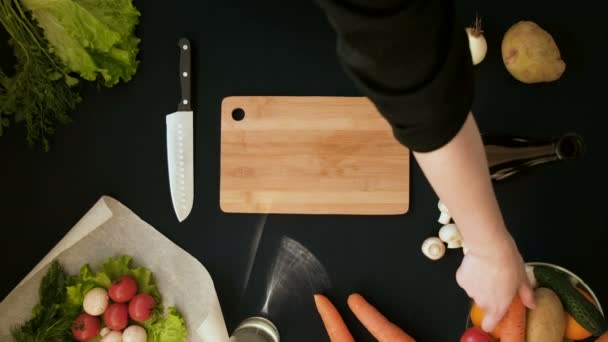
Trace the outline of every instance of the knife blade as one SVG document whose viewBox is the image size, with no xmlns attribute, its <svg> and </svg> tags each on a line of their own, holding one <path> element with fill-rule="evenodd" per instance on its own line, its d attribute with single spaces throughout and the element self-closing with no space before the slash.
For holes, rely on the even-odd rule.
<svg viewBox="0 0 608 342">
<path fill-rule="evenodd" d="M 189 215 L 192 209 L 194 197 L 194 168 L 193 145 L 193 111 L 191 103 L 191 45 L 189 40 L 185 38 L 181 38 L 178 43 L 180 54 L 180 62 L 179 73 L 181 89 L 181 99 L 178 105 L 177 111 L 166 116 L 167 136 L 167 149 L 170 191 L 174 209 L 179 222 L 183 222 Z"/>
</svg>

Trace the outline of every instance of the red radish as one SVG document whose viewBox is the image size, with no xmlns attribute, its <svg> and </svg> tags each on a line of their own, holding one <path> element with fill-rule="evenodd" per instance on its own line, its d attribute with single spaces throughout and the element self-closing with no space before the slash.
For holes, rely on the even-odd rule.
<svg viewBox="0 0 608 342">
<path fill-rule="evenodd" d="M 134 297 L 129 304 L 128 310 L 131 318 L 132 319 L 137 322 L 141 322 L 145 321 L 149 319 L 155 306 L 154 299 L 150 295 L 146 294 L 139 294 Z"/>
<path fill-rule="evenodd" d="M 128 309 L 126 304 L 122 303 L 115 303 L 110 305 L 107 309 L 104 314 L 104 321 L 107 327 L 108 327 L 112 330 L 120 331 L 126 327 L 128 323 Z"/>
<path fill-rule="evenodd" d="M 119 280 L 111 285 L 108 292 L 109 296 L 114 302 L 119 303 L 125 303 L 132 299 L 136 295 L 137 291 L 137 284 L 135 280 L 131 277 L 127 276 L 122 276 Z"/>
<path fill-rule="evenodd" d="M 83 313 L 77 317 L 72 326 L 72 330 L 73 336 L 76 340 L 81 341 L 86 341 L 92 339 L 98 335 L 100 330 L 100 322 L 98 318 L 94 316 L 90 315 L 86 313 Z"/>
<path fill-rule="evenodd" d="M 465 331 L 465 332 L 462 337 L 461 336 L 460 342 L 491 342 L 493 341 L 492 337 L 481 329 L 477 327 L 472 327 Z"/>
</svg>

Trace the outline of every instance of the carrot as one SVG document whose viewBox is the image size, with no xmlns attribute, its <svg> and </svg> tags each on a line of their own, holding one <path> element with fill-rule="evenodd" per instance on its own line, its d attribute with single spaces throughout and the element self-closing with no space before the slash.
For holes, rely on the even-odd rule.
<svg viewBox="0 0 608 342">
<path fill-rule="evenodd" d="M 500 324 L 500 342 L 525 342 L 526 330 L 526 309 L 519 295 L 516 295 L 509 309 Z"/>
<path fill-rule="evenodd" d="M 595 342 L 608 342 L 608 332 L 605 333 L 596 340 Z"/>
<path fill-rule="evenodd" d="M 380 342 L 415 342 L 415 340 L 381 314 L 359 294 L 351 294 L 348 299 L 348 304 L 353 313 L 371 334 Z"/>
<path fill-rule="evenodd" d="M 329 336 L 331 342 L 355 342 L 345 323 L 336 308 L 327 297 L 319 294 L 315 294 L 314 298 L 317 309 Z"/>
</svg>

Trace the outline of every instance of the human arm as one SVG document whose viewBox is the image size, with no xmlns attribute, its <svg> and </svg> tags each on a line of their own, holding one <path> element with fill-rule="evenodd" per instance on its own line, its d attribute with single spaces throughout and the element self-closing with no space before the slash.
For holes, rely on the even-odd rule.
<svg viewBox="0 0 608 342">
<path fill-rule="evenodd" d="M 391 125 L 397 139 L 414 151 L 414 155 L 434 189 L 447 206 L 459 227 L 470 250 L 457 273 L 457 282 L 488 314 L 484 324 L 485 330 L 492 330 L 506 311 L 514 295 L 519 292 L 525 304 L 532 307 L 533 299 L 525 276 L 523 262 L 516 245 L 506 228 L 497 203 L 490 179 L 486 158 L 478 129 L 470 112 L 473 95 L 472 63 L 464 30 L 456 21 L 452 1 L 428 0 L 319 0 L 337 34 L 338 56 L 346 72 L 364 94 L 368 96 Z"/>
</svg>

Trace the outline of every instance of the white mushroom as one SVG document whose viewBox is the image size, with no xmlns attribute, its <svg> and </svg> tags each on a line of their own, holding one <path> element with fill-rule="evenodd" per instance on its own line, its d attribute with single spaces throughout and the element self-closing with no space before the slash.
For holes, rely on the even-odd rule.
<svg viewBox="0 0 608 342">
<path fill-rule="evenodd" d="M 103 342 L 123 342 L 122 333 L 118 331 L 111 331 L 100 340 Z"/>
<path fill-rule="evenodd" d="M 439 201 L 438 202 L 438 209 L 439 209 L 441 213 L 438 222 L 443 225 L 449 224 L 451 220 L 451 216 L 448 210 L 448 209 L 443 202 Z"/>
<path fill-rule="evenodd" d="M 449 224 L 451 221 L 451 217 L 449 213 L 445 212 L 441 212 L 440 216 L 438 220 L 439 223 L 443 225 Z"/>
<path fill-rule="evenodd" d="M 145 329 L 142 327 L 137 325 L 133 325 L 128 327 L 123 331 L 122 341 L 125 342 L 146 342 L 147 340 L 147 335 Z"/>
<path fill-rule="evenodd" d="M 93 316 L 98 316 L 104 313 L 107 308 L 109 304 L 109 300 L 108 293 L 105 289 L 101 288 L 94 288 L 87 292 L 83 301 L 83 308 L 86 313 Z"/>
<path fill-rule="evenodd" d="M 442 201 L 440 201 L 442 200 L 438 201 L 438 208 L 440 211 L 440 212 L 449 214 L 449 210 L 448 209 Z"/>
<path fill-rule="evenodd" d="M 463 245 L 463 240 L 461 235 L 456 225 L 454 224 L 447 224 L 442 227 L 439 232 L 439 238 L 448 245 L 448 248 L 452 249 L 461 248 Z"/>
<path fill-rule="evenodd" d="M 446 250 L 444 243 L 440 239 L 436 237 L 430 237 L 425 240 L 422 245 L 422 251 L 425 256 L 432 260 L 438 260 L 442 258 L 445 254 Z"/>
</svg>

